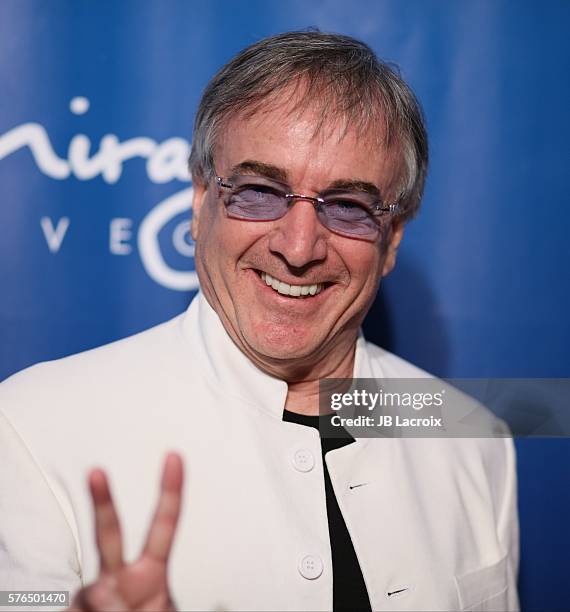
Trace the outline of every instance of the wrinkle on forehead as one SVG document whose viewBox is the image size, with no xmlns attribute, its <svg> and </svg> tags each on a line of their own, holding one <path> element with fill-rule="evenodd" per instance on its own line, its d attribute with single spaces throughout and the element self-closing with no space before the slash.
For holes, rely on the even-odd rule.
<svg viewBox="0 0 570 612">
<path fill-rule="evenodd" d="M 385 124 L 381 113 L 377 113 L 378 116 L 363 117 L 346 109 L 338 108 L 333 100 L 325 99 L 322 95 L 311 95 L 297 85 L 289 90 L 275 92 L 260 104 L 246 110 L 240 115 L 245 119 L 251 119 L 256 115 L 262 116 L 278 111 L 283 113 L 284 118 L 301 122 L 311 122 L 313 126 L 313 140 L 318 143 L 335 137 L 340 144 L 348 133 L 352 132 L 366 140 L 368 144 L 383 148 L 389 148 L 390 144 Z"/>
</svg>

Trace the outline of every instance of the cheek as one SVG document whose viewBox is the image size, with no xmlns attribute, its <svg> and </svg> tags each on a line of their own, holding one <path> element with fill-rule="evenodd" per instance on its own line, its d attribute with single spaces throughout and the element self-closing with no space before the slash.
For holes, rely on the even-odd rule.
<svg viewBox="0 0 570 612">
<path fill-rule="evenodd" d="M 349 291 L 346 296 L 349 301 L 347 307 L 347 313 L 356 318 L 359 325 L 370 308 L 376 297 L 379 287 L 385 254 L 377 244 L 361 244 L 351 249 L 349 253 L 345 253 L 344 260 L 350 272 L 351 278 Z"/>
<path fill-rule="evenodd" d="M 205 231 L 201 232 L 199 250 L 210 272 L 223 275 L 230 275 L 239 269 L 239 263 L 244 254 L 250 250 L 254 249 L 266 232 L 263 228 L 261 223 L 246 222 L 226 217 L 223 211 L 213 211 L 209 210 L 205 220 Z"/>
<path fill-rule="evenodd" d="M 228 233 L 224 231 L 224 224 L 226 220 L 220 216 L 220 212 L 217 206 L 217 202 L 212 198 L 205 202 L 200 214 L 199 231 L 196 242 L 196 263 L 202 266 L 205 270 L 209 278 L 215 282 L 220 275 L 232 245 L 228 244 Z"/>
<path fill-rule="evenodd" d="M 371 287 L 375 287 L 379 278 L 385 257 L 385 253 L 380 247 L 378 243 L 367 243 L 363 241 L 354 241 L 350 243 L 342 243 L 337 250 L 346 267 L 350 273 L 352 283 L 360 288 Z"/>
</svg>

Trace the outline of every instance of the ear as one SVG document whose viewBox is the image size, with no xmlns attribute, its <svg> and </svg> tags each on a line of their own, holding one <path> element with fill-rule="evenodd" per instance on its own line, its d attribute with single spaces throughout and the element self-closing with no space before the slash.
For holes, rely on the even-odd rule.
<svg viewBox="0 0 570 612">
<path fill-rule="evenodd" d="M 205 200 L 208 188 L 208 184 L 201 180 L 195 183 L 193 187 L 192 212 L 191 231 L 192 238 L 195 242 L 198 236 L 199 228 L 200 212 Z"/>
<path fill-rule="evenodd" d="M 386 276 L 394 269 L 396 262 L 397 252 L 404 233 L 404 222 L 401 220 L 395 220 L 392 225 L 388 238 L 388 243 L 386 247 L 386 254 L 382 272 L 382 277 Z"/>
</svg>

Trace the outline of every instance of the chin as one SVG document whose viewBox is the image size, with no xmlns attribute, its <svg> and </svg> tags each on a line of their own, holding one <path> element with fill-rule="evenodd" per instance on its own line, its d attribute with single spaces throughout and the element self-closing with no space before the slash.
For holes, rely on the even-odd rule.
<svg viewBox="0 0 570 612">
<path fill-rule="evenodd" d="M 261 358 L 265 357 L 270 359 L 282 361 L 292 359 L 302 359 L 312 354 L 320 344 L 319 340 L 310 329 L 304 328 L 296 328 L 272 325 L 268 325 L 261 329 L 257 329 L 245 337 L 248 344 Z"/>
</svg>

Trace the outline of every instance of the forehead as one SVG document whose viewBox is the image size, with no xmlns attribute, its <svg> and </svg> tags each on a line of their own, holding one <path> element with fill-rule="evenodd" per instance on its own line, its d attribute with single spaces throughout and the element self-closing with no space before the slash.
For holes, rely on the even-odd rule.
<svg viewBox="0 0 570 612">
<path fill-rule="evenodd" d="M 217 174 L 228 174 L 234 167 L 247 161 L 259 162 L 282 170 L 282 178 L 292 186 L 318 191 L 335 181 L 361 181 L 375 184 L 383 194 L 395 190 L 400 177 L 401 157 L 398 146 L 394 143 L 390 147 L 386 145 L 381 123 L 377 123 L 375 128 L 365 130 L 346 124 L 341 117 L 322 122 L 322 113 L 317 104 L 299 111 L 294 101 L 260 107 L 254 114 L 234 116 L 225 123 L 214 148 L 214 156 Z"/>
</svg>

